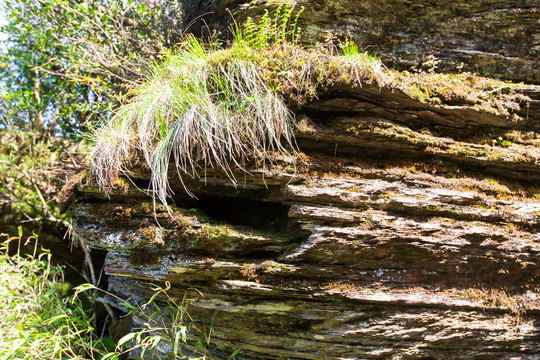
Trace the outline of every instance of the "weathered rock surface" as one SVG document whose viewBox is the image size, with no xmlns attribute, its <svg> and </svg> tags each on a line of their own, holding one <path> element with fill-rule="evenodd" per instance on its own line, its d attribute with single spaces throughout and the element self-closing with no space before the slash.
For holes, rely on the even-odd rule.
<svg viewBox="0 0 540 360">
<path fill-rule="evenodd" d="M 529 0 L 448 1 L 444 0 L 422 0 L 418 1 L 396 0 L 386 1 L 330 0 L 296 0 L 291 2 L 305 8 L 300 17 L 299 25 L 304 31 L 303 43 L 310 44 L 323 40 L 328 32 L 342 38 L 348 37 L 370 52 L 381 57 L 387 65 L 401 69 L 407 69 L 420 66 L 431 55 L 440 60 L 439 69 L 452 72 L 466 71 L 513 81 L 540 82 L 540 21 L 540 9 L 537 1 Z M 277 6 L 278 0 L 221 0 L 205 1 L 181 1 L 186 24 L 190 24 L 189 30 L 198 35 L 202 33 L 208 35 L 207 25 L 226 33 L 233 13 L 240 22 L 248 16 L 256 17 L 266 10 L 273 11 Z"/>
<path fill-rule="evenodd" d="M 274 167 L 254 167 L 249 174 L 238 172 L 236 186 L 223 174 L 209 169 L 203 179 L 184 178 L 184 183 L 198 198 L 186 196 L 181 182 L 171 172 L 171 187 L 175 194 L 170 215 L 161 205 L 154 208 L 151 197 L 126 181 L 107 197 L 91 183 L 77 187 L 78 199 L 71 207 L 75 232 L 93 248 L 107 251 L 105 267 L 112 293 L 144 302 L 152 295 L 151 283 L 171 282 L 170 297 L 189 300 L 189 312 L 197 324 L 212 324 L 210 349 L 216 358 L 226 358 L 238 348 L 238 359 L 470 358 L 495 359 L 536 359 L 540 353 L 540 137 L 537 111 L 520 123 L 464 107 L 432 106 L 417 102 L 400 93 L 367 87 L 353 92 L 332 91 L 297 112 L 299 154 L 275 160 Z M 134 183 L 143 190 L 148 183 L 148 174 L 139 169 Z"/>
</svg>

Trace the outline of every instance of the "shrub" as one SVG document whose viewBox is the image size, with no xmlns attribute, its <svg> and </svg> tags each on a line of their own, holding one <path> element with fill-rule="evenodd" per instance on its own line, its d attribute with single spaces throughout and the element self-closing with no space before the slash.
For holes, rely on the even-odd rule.
<svg viewBox="0 0 540 360">
<path fill-rule="evenodd" d="M 0 258 L 0 313 L 0 359 L 47 359 L 97 359 L 108 352 L 104 343 L 94 333 L 93 317 L 85 311 L 82 301 L 69 293 L 69 286 L 63 282 L 63 273 L 61 268 L 50 263 L 50 254 L 45 252 L 36 257 L 9 256 L 5 243 Z M 29 241 L 35 240 L 37 244 L 37 238 L 31 237 Z M 9 240 L 20 240 L 20 236 Z"/>
<path fill-rule="evenodd" d="M 194 331 L 198 335 L 202 335 L 201 331 L 193 324 L 184 304 L 177 304 L 167 293 L 168 288 L 154 288 L 155 292 L 149 301 L 141 305 L 118 297 L 89 284 L 83 284 L 72 290 L 69 283 L 64 282 L 63 268 L 51 264 L 51 254 L 44 249 L 39 256 L 37 246 L 38 240 L 36 235 L 27 238 L 26 243 L 34 243 L 34 255 L 22 256 L 17 249 L 16 255 L 10 255 L 16 248 L 21 249 L 22 229 L 19 227 L 19 235 L 12 237 L 3 234 L 7 239 L 0 248 L 0 311 L 0 359 L 42 360 L 69 359 L 118 360 L 122 354 L 138 355 L 145 359 L 145 355 L 158 356 L 163 348 L 170 348 L 168 355 L 175 359 L 194 359 L 183 356 L 183 348 L 187 340 L 187 331 Z M 133 313 L 145 321 L 145 328 L 131 328 L 130 323 L 117 318 L 108 304 L 106 308 L 111 312 L 111 325 L 121 337 L 116 344 L 112 339 L 96 330 L 96 315 L 91 310 L 98 300 L 98 294 L 107 296 L 129 312 L 124 319 Z M 203 354 L 210 337 L 206 336 L 206 341 L 198 340 L 197 352 Z M 158 296 L 161 301 L 159 306 L 157 300 Z"/>
</svg>

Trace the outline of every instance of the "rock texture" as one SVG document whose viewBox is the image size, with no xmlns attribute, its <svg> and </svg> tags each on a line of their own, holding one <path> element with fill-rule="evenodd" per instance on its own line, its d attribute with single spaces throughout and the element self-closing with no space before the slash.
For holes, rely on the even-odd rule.
<svg viewBox="0 0 540 360">
<path fill-rule="evenodd" d="M 150 179 L 144 169 L 137 170 L 133 182 L 123 181 L 106 197 L 91 181 L 76 188 L 77 199 L 71 206 L 74 231 L 93 248 L 107 251 L 104 271 L 109 277 L 109 291 L 121 297 L 144 301 L 154 293 L 150 284 L 171 282 L 170 297 L 189 302 L 188 313 L 210 339 L 209 351 L 219 360 L 238 350 L 237 359 L 314 359 L 427 358 L 536 359 L 540 353 L 540 133 L 536 100 L 530 101 L 528 117 L 520 123 L 465 107 L 422 105 L 399 91 L 392 92 L 367 85 L 354 91 L 332 89 L 297 112 L 297 155 L 274 160 L 274 166 L 253 166 L 249 174 L 238 172 L 236 187 L 225 174 L 209 170 L 201 180 L 183 179 L 185 184 L 198 198 L 186 196 L 182 184 L 171 172 L 171 185 L 175 195 L 169 214 L 163 206 L 153 206 L 152 199 L 143 190 Z M 523 88 L 530 95 L 539 94 L 536 87 Z M 134 316 L 135 326 L 143 321 Z"/>
<path fill-rule="evenodd" d="M 469 71 L 482 75 L 520 82 L 540 83 L 540 45 L 540 9 L 537 1 L 521 0 L 503 1 L 499 0 L 473 1 L 422 0 L 418 1 L 398 0 L 385 1 L 347 0 L 296 0 L 290 2 L 305 8 L 298 25 L 305 31 L 302 40 L 307 45 L 323 40 L 328 32 L 340 38 L 348 37 L 371 53 L 381 57 L 386 64 L 393 67 L 407 70 L 413 67 L 418 67 L 432 55 L 440 61 L 439 68 L 448 72 Z M 275 0 L 221 0 L 180 1 L 186 24 L 196 35 L 209 33 L 208 28 L 217 29 L 226 35 L 232 14 L 240 22 L 248 16 L 257 17 L 266 9 L 273 11 L 279 2 Z"/>
</svg>

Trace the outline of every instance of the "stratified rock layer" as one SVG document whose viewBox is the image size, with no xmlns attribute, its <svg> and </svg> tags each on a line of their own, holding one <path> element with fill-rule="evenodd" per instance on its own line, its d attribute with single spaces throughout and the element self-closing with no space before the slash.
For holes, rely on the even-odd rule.
<svg viewBox="0 0 540 360">
<path fill-rule="evenodd" d="M 208 169 L 202 179 L 178 178 L 171 172 L 171 187 L 175 194 L 169 213 L 163 206 L 153 207 L 152 199 L 127 181 L 106 196 L 91 183 L 77 187 L 78 199 L 71 207 L 75 232 L 93 248 L 108 251 L 104 271 L 109 277 L 109 290 L 119 296 L 144 301 L 152 296 L 151 283 L 171 282 L 170 297 L 189 300 L 189 311 L 199 328 L 212 328 L 209 348 L 216 358 L 225 358 L 238 349 L 237 359 L 451 358 L 536 359 L 540 353 L 540 190 L 540 140 L 537 111 L 529 112 L 520 123 L 464 107 L 432 106 L 415 101 L 399 91 L 392 92 L 367 85 L 353 91 L 333 90 L 298 111 L 297 154 L 274 160 L 274 165 L 254 167 L 247 173 L 238 172 L 236 187 L 226 175 Z M 148 172 L 136 170 L 134 181 L 140 189 L 148 185 Z M 197 198 L 184 195 L 184 184 Z M 528 87 L 525 92 L 536 95 L 539 89 Z M 528 111 L 538 105 L 532 99 Z"/>
<path fill-rule="evenodd" d="M 453 72 L 466 71 L 513 81 L 540 82 L 540 21 L 540 9 L 537 1 L 502 1 L 498 0 L 474 1 L 421 0 L 417 1 L 397 0 L 382 1 L 350 0 L 297 0 L 289 2 L 305 8 L 300 17 L 299 25 L 303 30 L 302 42 L 309 45 L 321 41 L 330 33 L 342 39 L 348 37 L 369 52 L 381 57 L 387 65 L 400 69 L 418 67 L 431 56 L 436 57 L 440 69 Z M 189 30 L 198 35 L 203 34 L 208 35 L 207 25 L 226 34 L 232 15 L 240 22 L 249 16 L 254 17 L 261 15 L 265 10 L 274 11 L 279 2 L 274 0 L 221 0 L 205 1 L 180 1 L 183 10 L 186 24 L 190 24 Z"/>
</svg>

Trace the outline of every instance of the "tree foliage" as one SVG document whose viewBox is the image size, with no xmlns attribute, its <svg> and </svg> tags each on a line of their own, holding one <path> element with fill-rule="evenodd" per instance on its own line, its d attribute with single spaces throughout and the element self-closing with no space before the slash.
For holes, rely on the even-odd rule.
<svg viewBox="0 0 540 360">
<path fill-rule="evenodd" d="M 7 34 L 7 41 L 0 55 L 0 81 L 3 86 L 0 119 L 2 125 L 34 130 L 40 133 L 71 135 L 82 126 L 94 123 L 99 119 L 105 118 L 121 99 L 143 76 L 148 64 L 156 59 L 165 45 L 170 45 L 170 34 L 163 31 L 167 17 L 159 3 L 140 0 L 111 1 L 107 0 L 67 1 L 63 0 L 5 0 L 4 9 L 8 23 L 0 28 L 0 32 Z"/>
<path fill-rule="evenodd" d="M 177 40 L 181 12 L 177 1 L 119 0 L 2 0 L 0 6 L 8 22 L 0 27 L 5 39 L 0 45 L 0 185 L 0 223 L 10 224 L 24 222 L 36 225 L 46 222 L 65 223 L 65 218 L 60 215 L 54 198 L 67 179 L 82 167 L 83 157 L 78 155 L 78 147 L 65 138 L 79 138 L 79 130 L 85 130 L 100 121 L 106 121 L 112 112 L 144 77 L 150 63 L 154 63 L 161 55 L 163 48 L 173 46 Z"/>
</svg>

